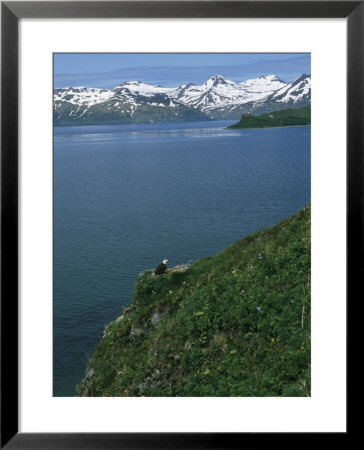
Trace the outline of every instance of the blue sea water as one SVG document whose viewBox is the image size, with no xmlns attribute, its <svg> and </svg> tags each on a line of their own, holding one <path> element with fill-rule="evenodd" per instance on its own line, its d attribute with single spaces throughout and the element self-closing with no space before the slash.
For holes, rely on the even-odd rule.
<svg viewBox="0 0 364 450">
<path fill-rule="evenodd" d="M 233 130 L 225 129 L 231 122 L 216 122 L 105 126 L 62 127 L 54 129 L 54 318 L 54 396 L 75 396 L 75 384 L 80 382 L 86 368 L 87 361 L 102 336 L 105 325 L 121 314 L 122 308 L 130 302 L 138 274 L 147 269 L 152 269 L 165 258 L 170 266 L 194 261 L 199 258 L 218 253 L 228 245 L 258 230 L 271 225 L 296 212 L 310 202 L 310 127 Z"/>
</svg>

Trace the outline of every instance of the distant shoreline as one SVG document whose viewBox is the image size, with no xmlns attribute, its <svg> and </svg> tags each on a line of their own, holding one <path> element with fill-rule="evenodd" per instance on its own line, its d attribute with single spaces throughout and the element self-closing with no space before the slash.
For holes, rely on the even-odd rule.
<svg viewBox="0 0 364 450">
<path fill-rule="evenodd" d="M 236 127 L 236 128 L 229 126 L 231 127 L 226 127 L 226 129 L 233 130 L 241 130 L 260 129 L 266 129 L 285 128 L 306 127 L 311 127 L 311 124 L 308 125 L 306 124 L 302 125 L 282 125 L 278 126 L 262 127 L 245 127 L 247 128 L 240 127 Z"/>
<path fill-rule="evenodd" d="M 152 125 L 150 126 L 157 125 L 167 125 L 190 124 L 211 124 L 219 122 L 230 122 L 234 123 L 235 119 L 220 119 L 216 120 L 192 121 L 184 121 L 162 122 L 135 122 L 114 124 L 88 124 L 66 125 L 54 125 L 52 129 L 74 128 L 87 127 L 96 127 L 117 126 L 127 126 L 136 125 L 147 126 Z M 226 126 L 221 128 L 227 128 Z"/>
<path fill-rule="evenodd" d="M 191 122 L 169 122 L 147 123 L 131 123 L 113 124 L 81 125 L 57 125 L 53 126 L 53 129 L 60 128 L 58 129 L 69 128 L 92 127 L 115 126 L 138 125 L 147 125 L 178 124 L 187 123 L 185 124 L 199 123 L 203 123 L 224 122 L 231 121 L 231 118 L 226 120 L 222 120 Z M 257 129 L 262 129 L 281 128 L 310 126 L 312 125 L 285 125 L 281 126 L 261 127 L 238 128 L 234 128 L 230 126 L 228 127 L 221 127 L 224 129 L 234 130 Z"/>
<path fill-rule="evenodd" d="M 219 119 L 215 120 L 210 120 L 192 121 L 188 121 L 156 122 L 132 122 L 114 123 L 92 124 L 85 124 L 63 125 L 53 125 L 53 128 L 72 128 L 98 126 L 113 126 L 136 125 L 147 125 L 180 124 L 191 124 L 221 122 L 226 122 L 230 121 L 233 122 L 239 119 Z"/>
</svg>

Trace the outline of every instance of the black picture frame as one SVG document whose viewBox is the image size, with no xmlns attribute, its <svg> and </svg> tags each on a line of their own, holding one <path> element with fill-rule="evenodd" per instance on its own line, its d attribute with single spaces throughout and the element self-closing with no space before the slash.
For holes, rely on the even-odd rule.
<svg viewBox="0 0 364 450">
<path fill-rule="evenodd" d="M 297 446 L 296 434 L 262 433 L 60 433 L 18 433 L 18 426 L 18 287 L 18 133 L 18 21 L 23 18 L 231 18 L 346 18 L 347 22 L 347 236 L 347 304 L 363 290 L 358 286 L 363 272 L 363 197 L 364 88 L 364 1 L 322 1 L 132 1 L 76 1 L 68 2 L 26 1 L 1 1 L 1 448 L 16 449 L 151 449 L 210 448 L 218 449 L 235 448 L 264 448 L 280 437 L 280 447 Z M 345 445 L 350 432 L 348 408 L 347 423 L 347 432 L 334 434 L 336 443 Z M 299 446 L 307 445 L 311 433 L 303 433 L 299 438 Z M 320 437 L 327 443 L 327 434 L 315 433 L 315 443 L 319 443 Z"/>
</svg>

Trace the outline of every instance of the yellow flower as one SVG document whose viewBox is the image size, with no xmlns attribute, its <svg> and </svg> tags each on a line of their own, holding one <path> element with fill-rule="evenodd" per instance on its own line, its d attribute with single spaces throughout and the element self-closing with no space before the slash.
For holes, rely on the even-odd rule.
<svg viewBox="0 0 364 450">
<path fill-rule="evenodd" d="M 272 343 L 275 342 L 275 338 L 272 337 L 271 340 Z"/>
</svg>

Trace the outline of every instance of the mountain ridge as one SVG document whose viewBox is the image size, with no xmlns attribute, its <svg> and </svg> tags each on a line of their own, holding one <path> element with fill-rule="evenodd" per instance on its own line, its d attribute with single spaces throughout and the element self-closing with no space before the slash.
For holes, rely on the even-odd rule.
<svg viewBox="0 0 364 450">
<path fill-rule="evenodd" d="M 250 113 L 254 114 L 268 112 L 275 109 L 295 108 L 310 105 L 311 95 L 311 82 L 310 75 L 303 74 L 290 83 L 286 83 L 274 75 L 262 76 L 240 82 L 235 82 L 221 75 L 214 74 L 205 83 L 198 85 L 191 83 L 183 84 L 177 87 L 166 87 L 148 84 L 140 81 L 125 81 L 111 89 L 99 88 L 89 88 L 85 86 L 58 88 L 54 88 L 54 126 L 111 124 L 217 120 L 224 119 L 239 119 L 242 113 Z"/>
</svg>

